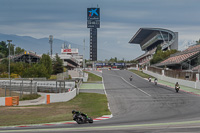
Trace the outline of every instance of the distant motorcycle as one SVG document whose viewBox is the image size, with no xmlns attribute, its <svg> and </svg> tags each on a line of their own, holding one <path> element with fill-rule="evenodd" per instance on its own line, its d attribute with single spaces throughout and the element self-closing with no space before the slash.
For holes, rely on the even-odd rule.
<svg viewBox="0 0 200 133">
<path fill-rule="evenodd" d="M 132 80 L 132 76 L 128 79 L 130 79 L 131 82 Z"/>
<path fill-rule="evenodd" d="M 73 120 L 77 122 L 79 124 L 89 123 L 93 123 L 93 119 L 89 117 L 83 116 L 85 115 L 78 114 L 74 114 L 73 116 Z"/>
<path fill-rule="evenodd" d="M 178 93 L 178 92 L 180 88 L 179 86 L 176 86 L 175 89 L 177 93 Z"/>
<path fill-rule="evenodd" d="M 148 81 L 151 82 L 151 78 L 149 76 Z"/>
<path fill-rule="evenodd" d="M 158 81 L 156 77 L 154 81 L 155 85 L 157 85 L 157 81 Z"/>
</svg>

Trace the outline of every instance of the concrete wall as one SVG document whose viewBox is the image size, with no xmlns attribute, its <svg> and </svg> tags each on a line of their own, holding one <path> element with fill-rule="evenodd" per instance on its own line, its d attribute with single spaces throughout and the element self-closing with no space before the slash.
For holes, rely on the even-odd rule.
<svg viewBox="0 0 200 133">
<path fill-rule="evenodd" d="M 200 89 L 200 82 L 197 82 L 185 80 L 174 78 L 164 76 L 166 75 L 161 75 L 156 73 L 150 72 L 152 71 L 143 70 L 143 72 L 154 77 L 158 78 L 158 79 L 172 83 L 176 84 L 175 83 L 177 82 L 181 85 L 193 88 Z"/>
<path fill-rule="evenodd" d="M 0 106 L 5 106 L 5 97 L 0 97 Z"/>
<path fill-rule="evenodd" d="M 48 95 L 50 95 L 50 103 L 60 102 L 64 102 L 68 101 L 72 99 L 76 96 L 76 93 L 77 89 L 76 88 L 74 89 L 73 90 L 66 93 L 62 93 L 52 94 L 49 93 Z M 47 95 L 46 97 L 46 102 L 47 100 Z"/>
</svg>

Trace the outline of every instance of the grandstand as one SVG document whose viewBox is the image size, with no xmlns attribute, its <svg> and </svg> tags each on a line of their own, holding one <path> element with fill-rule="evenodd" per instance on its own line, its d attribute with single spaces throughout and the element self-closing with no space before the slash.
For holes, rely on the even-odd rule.
<svg viewBox="0 0 200 133">
<path fill-rule="evenodd" d="M 171 69 L 182 70 L 191 70 L 196 71 L 200 70 L 200 66 L 199 68 L 200 62 L 200 44 L 196 44 L 196 45 L 191 46 L 185 50 L 181 52 L 176 53 L 172 55 L 167 59 L 155 65 L 155 66 L 160 67 L 166 67 Z"/>
<path fill-rule="evenodd" d="M 12 56 L 11 55 L 11 60 L 13 60 L 14 62 L 18 62 L 33 63 L 38 63 L 39 62 L 41 57 L 35 54 L 37 53 L 30 51 L 26 51 L 18 55 Z"/>
<path fill-rule="evenodd" d="M 129 43 L 134 44 L 139 44 L 143 52 L 144 51 L 146 52 L 142 55 L 136 58 L 135 61 L 138 61 L 139 66 L 150 65 L 150 61 L 153 57 L 153 55 L 155 52 L 158 45 L 160 45 L 161 46 L 163 51 L 170 49 L 174 49 L 178 50 L 178 33 L 176 32 L 171 31 L 166 29 L 156 28 L 140 28 L 136 33 L 131 39 L 129 42 Z"/>
</svg>

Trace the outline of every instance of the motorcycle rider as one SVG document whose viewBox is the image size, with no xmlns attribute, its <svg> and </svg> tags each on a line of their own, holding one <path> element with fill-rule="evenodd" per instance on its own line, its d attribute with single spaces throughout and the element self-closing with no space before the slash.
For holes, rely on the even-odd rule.
<svg viewBox="0 0 200 133">
<path fill-rule="evenodd" d="M 76 120 L 76 117 L 79 115 L 81 115 L 85 117 L 86 118 L 88 118 L 87 114 L 83 113 L 79 111 L 73 110 L 72 112 L 73 116 L 73 120 Z"/>
<path fill-rule="evenodd" d="M 131 74 L 130 81 L 132 81 L 132 77 L 133 78 Z"/>
<path fill-rule="evenodd" d="M 180 88 L 179 84 L 177 83 L 179 82 L 176 82 L 175 86 L 175 90 L 176 88 Z"/>
<path fill-rule="evenodd" d="M 156 77 L 154 80 L 155 85 L 157 85 L 157 81 L 158 81 Z"/>
<path fill-rule="evenodd" d="M 148 81 L 151 82 L 151 77 L 150 78 L 149 76 Z"/>
</svg>

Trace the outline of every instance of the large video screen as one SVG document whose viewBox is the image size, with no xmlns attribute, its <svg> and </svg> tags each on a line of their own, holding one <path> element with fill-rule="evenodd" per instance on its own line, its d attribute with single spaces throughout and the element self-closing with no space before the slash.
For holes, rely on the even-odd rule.
<svg viewBox="0 0 200 133">
<path fill-rule="evenodd" d="M 87 20 L 100 20 L 100 8 L 87 8 Z"/>
</svg>

